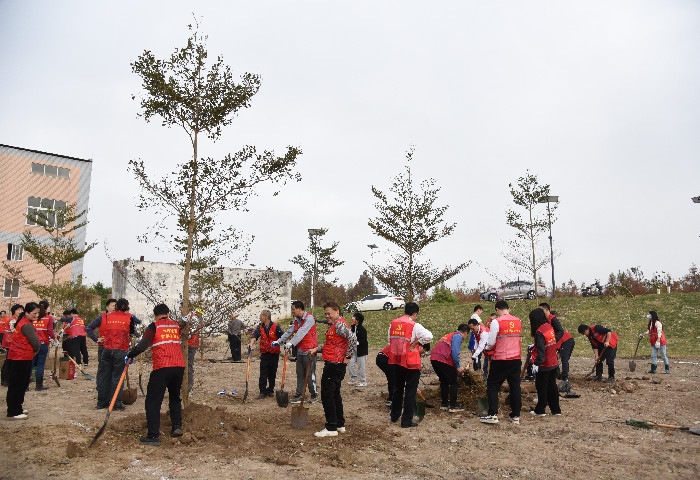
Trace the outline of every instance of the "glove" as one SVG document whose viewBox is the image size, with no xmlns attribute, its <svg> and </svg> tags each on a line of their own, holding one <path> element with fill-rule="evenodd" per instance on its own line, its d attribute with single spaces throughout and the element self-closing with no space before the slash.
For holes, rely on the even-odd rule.
<svg viewBox="0 0 700 480">
<path fill-rule="evenodd" d="M 125 361 L 125 365 L 129 364 L 133 364 L 133 358 L 130 358 L 127 354 L 124 359 Z"/>
<path fill-rule="evenodd" d="M 290 343 L 292 342 L 289 342 L 285 344 L 284 348 L 287 350 L 291 349 L 294 346 Z"/>
<path fill-rule="evenodd" d="M 536 365 L 532 365 L 531 369 L 533 374 L 537 374 L 539 369 L 540 368 Z"/>
<path fill-rule="evenodd" d="M 271 346 L 271 347 L 275 348 L 279 346 L 279 341 L 274 341 L 270 344 Z"/>
<path fill-rule="evenodd" d="M 659 349 L 661 345 L 660 342 L 661 341 L 657 341 L 655 344 L 655 348 Z"/>
</svg>

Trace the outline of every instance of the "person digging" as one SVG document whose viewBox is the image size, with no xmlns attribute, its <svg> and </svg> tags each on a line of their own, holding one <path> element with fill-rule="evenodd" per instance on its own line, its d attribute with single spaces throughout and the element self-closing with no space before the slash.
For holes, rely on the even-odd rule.
<svg viewBox="0 0 700 480">
<path fill-rule="evenodd" d="M 181 348 L 180 330 L 187 324 L 183 318 L 179 323 L 169 318 L 170 310 L 165 304 L 158 304 L 153 311 L 155 321 L 146 328 L 142 337 L 139 341 L 127 354 L 125 358 L 125 364 L 133 363 L 133 358 L 142 353 L 150 346 L 152 351 L 153 370 L 150 375 L 147 390 L 145 405 L 148 432 L 146 436 L 139 438 L 141 443 L 154 446 L 160 446 L 160 412 L 166 388 L 169 394 L 169 406 L 171 422 L 171 437 L 182 437 L 182 411 L 180 393 L 184 374 L 185 364 Z"/>
<path fill-rule="evenodd" d="M 605 360 L 608 368 L 608 377 L 604 382 L 610 383 L 615 381 L 615 371 L 614 362 L 616 355 L 616 349 L 619 336 L 611 330 L 601 325 L 594 325 L 588 326 L 582 323 L 578 328 L 578 332 L 588 338 L 590 342 L 597 362 L 595 368 L 595 376 L 590 380 L 597 381 L 602 381 L 603 367 L 602 360 Z"/>
</svg>

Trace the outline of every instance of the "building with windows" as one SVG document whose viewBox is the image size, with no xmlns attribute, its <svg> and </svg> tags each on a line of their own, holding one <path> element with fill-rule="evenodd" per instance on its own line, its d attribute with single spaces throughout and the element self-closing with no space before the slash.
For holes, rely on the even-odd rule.
<svg viewBox="0 0 700 480">
<path fill-rule="evenodd" d="M 52 280 L 48 270 L 23 251 L 20 238 L 25 230 L 36 236 L 48 240 L 43 229 L 27 218 L 27 214 L 48 209 L 58 209 L 74 202 L 78 213 L 88 208 L 92 161 L 78 158 L 0 144 L 0 188 L 2 203 L 0 210 L 0 261 L 12 266 L 21 268 L 24 276 L 33 282 L 47 284 Z M 7 310 L 10 305 L 16 303 L 24 304 L 37 299 L 33 292 L 24 287 L 19 279 L 9 278 L 6 271 L 0 267 L 2 294 L 0 309 Z M 58 272 L 57 281 L 73 280 L 82 275 L 83 263 L 82 259 L 65 267 Z M 76 245 L 85 245 L 86 226 L 75 230 L 73 237 Z"/>
</svg>

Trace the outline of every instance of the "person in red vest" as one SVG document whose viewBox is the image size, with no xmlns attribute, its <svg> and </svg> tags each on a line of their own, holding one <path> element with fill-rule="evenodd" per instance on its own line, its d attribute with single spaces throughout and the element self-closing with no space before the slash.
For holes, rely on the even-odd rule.
<svg viewBox="0 0 700 480">
<path fill-rule="evenodd" d="M 421 352 L 420 345 L 429 344 L 432 340 L 433 334 L 416 321 L 419 311 L 419 305 L 414 302 L 407 302 L 404 308 L 404 315 L 392 321 L 388 330 L 389 350 L 389 363 L 395 383 L 395 388 L 390 413 L 390 419 L 393 424 L 401 418 L 401 428 L 417 427 L 417 423 L 413 422 L 413 416 L 415 401 L 421 369 Z"/>
<path fill-rule="evenodd" d="M 551 311 L 548 303 L 540 303 L 539 308 L 543 310 L 548 322 L 554 329 L 557 341 L 557 352 L 559 353 L 561 361 L 561 373 L 560 378 L 564 381 L 568 381 L 569 369 L 569 362 L 575 345 L 575 341 L 572 335 L 564 329 L 556 315 Z"/>
<path fill-rule="evenodd" d="M 471 333 L 467 324 L 460 324 L 455 332 L 447 334 L 440 339 L 432 350 L 430 358 L 431 364 L 440 381 L 441 405 L 441 410 L 447 410 L 451 413 L 462 412 L 464 408 L 457 406 L 457 397 L 458 389 L 457 376 L 464 374 L 466 368 L 461 366 L 460 361 L 460 356 L 463 340 L 467 338 Z"/>
<path fill-rule="evenodd" d="M 79 366 L 88 365 L 88 353 L 86 343 L 86 329 L 84 320 L 80 317 L 77 309 L 71 309 L 69 313 L 71 317 L 70 326 L 70 351 L 69 353 Z M 76 368 L 75 378 L 77 378 L 78 372 Z"/>
<path fill-rule="evenodd" d="M 284 334 L 277 340 L 271 343 L 274 348 L 280 345 L 284 345 L 285 350 L 297 346 L 296 374 L 297 380 L 296 395 L 289 403 L 296 404 L 301 403 L 301 397 L 308 364 L 311 364 L 308 382 L 308 388 L 311 396 L 309 401 L 314 404 L 318 399 L 316 384 L 316 356 L 307 354 L 310 350 L 318 346 L 316 321 L 312 315 L 305 311 L 304 303 L 300 301 L 294 301 L 292 304 L 292 311 L 294 318 L 292 323 Z"/>
<path fill-rule="evenodd" d="M 609 383 L 615 381 L 615 373 L 614 362 L 616 355 L 616 349 L 619 336 L 611 330 L 599 325 L 594 325 L 588 326 L 582 323 L 578 328 L 578 332 L 588 338 L 591 344 L 596 360 L 600 359 L 596 366 L 596 375 L 590 380 L 598 381 L 602 380 L 603 368 L 602 360 L 605 360 L 608 368 L 608 377 L 604 382 Z"/>
<path fill-rule="evenodd" d="M 488 375 L 490 361 L 494 351 L 485 351 L 488 338 L 489 328 L 474 318 L 470 318 L 467 324 L 475 339 L 475 348 L 469 361 L 469 365 L 476 364 L 480 355 L 483 353 L 483 377 L 484 383 L 486 383 Z M 491 320 L 496 317 L 494 316 L 489 319 L 489 326 Z"/>
<path fill-rule="evenodd" d="M 2 334 L 3 332 L 2 340 L 0 344 L 2 348 L 9 350 L 12 342 L 13 333 L 15 328 L 18 316 L 24 311 L 22 305 L 16 304 L 11 307 L 11 316 L 7 318 L 6 324 L 3 320 L 2 329 Z M 7 371 L 8 365 L 5 359 L 1 369 L 1 382 L 2 386 L 7 386 L 8 379 L 8 375 Z"/>
<path fill-rule="evenodd" d="M 112 298 L 111 298 L 106 301 L 105 309 L 105 313 L 112 313 L 115 309 L 117 300 Z M 97 338 L 98 350 L 97 356 L 98 358 L 98 365 L 101 358 L 102 352 L 104 349 L 104 337 L 100 336 Z M 99 324 L 104 314 L 101 314 L 86 327 L 86 332 L 97 322 Z"/>
<path fill-rule="evenodd" d="M 324 313 L 328 326 L 325 343 L 309 350 L 309 354 L 314 355 L 321 351 L 324 362 L 321 381 L 321 399 L 326 420 L 324 429 L 313 434 L 317 437 L 326 437 L 335 436 L 346 431 L 341 389 L 341 384 L 346 372 L 346 368 L 357 348 L 357 339 L 345 320 L 340 314 L 340 306 L 335 302 L 327 302 L 324 306 Z"/>
<path fill-rule="evenodd" d="M 282 337 L 283 333 L 282 328 L 271 320 L 271 312 L 268 310 L 263 310 L 260 314 L 260 325 L 253 331 L 251 339 L 248 345 L 248 349 L 252 349 L 259 339 L 260 357 L 259 390 L 260 392 L 256 399 L 261 399 L 274 396 L 274 388 L 279 360 L 280 350 L 279 344 L 273 348 L 272 343 Z"/>
<path fill-rule="evenodd" d="M 124 367 L 124 357 L 129 349 L 130 343 L 130 335 L 136 334 L 135 327 L 136 317 L 129 313 L 129 301 L 121 297 L 117 302 L 114 312 L 105 314 L 91 323 L 86 330 L 86 334 L 94 341 L 98 340 L 94 333 L 95 328 L 99 328 L 100 336 L 104 338 L 104 349 L 97 369 L 97 385 L 98 395 L 96 409 L 107 408 L 115 392 Z M 121 400 L 121 389 L 113 409 L 124 410 L 125 408 Z"/>
<path fill-rule="evenodd" d="M 39 318 L 39 305 L 33 301 L 25 305 L 23 312 L 19 314 L 6 360 L 8 367 L 7 373 L 8 389 L 6 397 L 7 409 L 7 417 L 12 420 L 27 420 L 27 412 L 23 408 L 25 393 L 29 385 L 31 374 L 33 357 L 40 350 L 40 343 L 32 323 Z"/>
<path fill-rule="evenodd" d="M 522 365 L 521 356 L 521 319 L 510 314 L 508 303 L 503 300 L 498 300 L 495 305 L 496 312 L 499 316 L 491 321 L 489 334 L 486 347 L 487 351 L 492 350 L 493 354 L 490 364 L 487 382 L 488 414 L 479 420 L 483 423 L 494 424 L 499 423 L 498 416 L 498 393 L 504 381 L 508 382 L 510 392 L 509 396 L 511 409 L 510 416 L 511 423 L 520 424 L 520 413 L 522 406 L 520 376 L 520 370 Z"/>
<path fill-rule="evenodd" d="M 556 381 L 556 374 L 558 365 L 557 352 L 557 342 L 555 330 L 549 322 L 543 309 L 538 308 L 531 311 L 529 315 L 531 333 L 534 338 L 534 350 L 533 371 L 535 375 L 535 384 L 538 396 L 538 400 L 535 409 L 530 413 L 537 416 L 546 416 L 545 409 L 548 404 L 552 415 L 561 415 L 558 387 Z"/>
<path fill-rule="evenodd" d="M 171 437 L 177 437 L 182 436 L 182 410 L 180 394 L 184 375 L 185 365 L 181 347 L 180 331 L 186 324 L 185 319 L 177 322 L 169 318 L 170 310 L 165 304 L 158 304 L 153 311 L 155 321 L 146 328 L 140 340 L 124 357 L 122 364 L 133 363 L 133 358 L 144 352 L 150 345 L 152 353 L 153 369 L 149 378 L 145 403 L 147 426 L 147 436 L 139 438 L 141 443 L 154 446 L 160 446 L 160 412 L 166 388 L 169 395 L 169 408 L 171 423 Z"/>
<path fill-rule="evenodd" d="M 6 314 L 8 313 L 4 310 L 0 312 L 0 345 L 2 344 L 2 340 L 4 336 L 5 331 L 10 331 L 9 327 L 10 325 L 10 317 Z"/>
<path fill-rule="evenodd" d="M 39 302 L 40 309 L 38 317 L 33 323 L 37 335 L 40 343 L 40 347 L 39 351 L 33 360 L 33 365 L 36 369 L 35 377 L 36 385 L 35 389 L 39 391 L 48 390 L 48 387 L 43 385 L 44 371 L 50 343 L 56 339 L 54 332 L 54 318 L 48 312 L 49 303 L 45 300 Z"/>
<path fill-rule="evenodd" d="M 644 335 L 648 335 L 652 347 L 651 368 L 647 373 L 655 374 L 657 370 L 657 358 L 659 353 L 661 354 L 665 367 L 665 374 L 669 374 L 670 370 L 669 361 L 666 352 L 667 340 L 664 332 L 663 331 L 663 326 L 659 319 L 658 315 L 656 311 L 650 311 L 646 317 L 648 321 L 648 330 L 644 333 L 639 334 L 640 340 Z"/>
<path fill-rule="evenodd" d="M 377 355 L 375 362 L 377 366 L 385 375 L 387 380 L 387 384 L 388 396 L 385 403 L 387 407 L 391 407 L 392 403 L 392 399 L 394 390 L 394 382 L 389 363 L 389 354 L 390 346 L 386 345 Z"/>
</svg>

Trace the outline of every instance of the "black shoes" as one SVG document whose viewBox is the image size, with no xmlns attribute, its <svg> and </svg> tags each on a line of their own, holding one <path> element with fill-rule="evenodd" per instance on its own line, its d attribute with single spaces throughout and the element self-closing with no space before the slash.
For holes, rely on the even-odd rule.
<svg viewBox="0 0 700 480">
<path fill-rule="evenodd" d="M 417 427 L 418 425 L 418 423 L 413 422 L 409 425 L 401 425 L 401 428 L 408 428 Z"/>
<path fill-rule="evenodd" d="M 183 434 L 182 430 L 180 426 L 175 426 L 174 428 L 173 426 L 171 433 L 171 437 L 181 437 Z"/>
<path fill-rule="evenodd" d="M 145 436 L 146 437 L 142 437 L 139 439 L 140 443 L 147 445 L 156 446 L 160 446 L 160 442 L 158 437 L 154 438 L 153 437 Z"/>
</svg>

